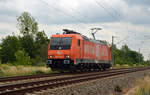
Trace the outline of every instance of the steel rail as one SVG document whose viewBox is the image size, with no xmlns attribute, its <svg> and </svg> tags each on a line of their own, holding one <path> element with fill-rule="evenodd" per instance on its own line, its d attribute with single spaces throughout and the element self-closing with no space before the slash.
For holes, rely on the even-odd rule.
<svg viewBox="0 0 150 95">
<path fill-rule="evenodd" d="M 0 93 L 0 95 L 15 95 L 13 94 L 22 95 L 26 93 L 26 92 L 30 93 L 30 92 L 42 90 L 46 89 L 51 88 L 62 86 L 63 86 L 75 83 L 86 81 L 95 79 L 100 78 L 108 77 L 122 74 L 134 72 L 139 71 L 150 69 L 150 67 L 145 67 L 147 68 L 139 68 L 125 69 L 118 71 L 120 70 L 116 71 L 118 70 L 103 72 L 102 72 L 90 75 L 85 75 L 70 77 L 50 80 L 43 81 L 33 82 L 28 83 L 24 84 L 17 84 L 21 86 L 16 87 L 18 86 L 10 86 L 8 87 L 13 87 L 10 89 L 10 88 L 7 89 L 11 91 L 8 91 Z M 13 89 L 12 88 L 15 88 L 24 87 L 20 85 L 24 85 L 25 86 L 26 84 L 26 88 L 20 89 L 15 90 Z M 3 88 L 3 91 L 5 87 L 0 89 L 2 90 L 0 91 L 2 91 Z M 30 86 L 32 85 L 38 85 L 36 86 Z M 41 84 L 43 85 L 40 85 Z"/>
</svg>

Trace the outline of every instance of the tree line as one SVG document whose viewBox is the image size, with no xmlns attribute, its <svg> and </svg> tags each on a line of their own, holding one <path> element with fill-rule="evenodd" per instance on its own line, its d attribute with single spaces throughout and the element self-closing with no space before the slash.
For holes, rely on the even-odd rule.
<svg viewBox="0 0 150 95">
<path fill-rule="evenodd" d="M 20 15 L 22 16 L 17 17 L 17 22 L 18 28 L 20 33 L 19 36 L 15 35 L 8 36 L 3 39 L 2 38 L 2 43 L 0 43 L 0 63 L 10 63 L 16 65 L 40 65 L 45 63 L 47 56 L 47 52 L 49 41 L 49 40 L 44 31 L 39 31 L 37 21 L 27 12 L 25 12 Z M 137 52 L 130 49 L 129 49 L 127 45 L 123 45 L 121 49 L 118 49 L 115 45 L 113 46 L 114 52 L 114 59 L 115 64 L 119 64 L 121 65 L 126 64 L 133 65 L 144 64 L 142 65 L 148 64 L 148 60 L 147 62 L 143 60 L 143 55 Z"/>
<path fill-rule="evenodd" d="M 21 64 L 24 65 L 28 64 L 33 65 L 39 65 L 45 61 L 47 57 L 47 51 L 49 40 L 44 31 L 39 31 L 38 27 L 38 23 L 35 20 L 28 12 L 23 12 L 21 16 L 17 17 L 17 23 L 20 34 L 19 36 L 14 35 L 8 36 L 3 39 L 2 38 L 2 43 L 0 45 L 0 57 L 1 63 Z"/>
<path fill-rule="evenodd" d="M 141 65 L 145 66 L 150 64 L 149 61 L 144 61 L 144 58 L 142 54 L 136 51 L 132 50 L 126 45 L 126 44 L 122 46 L 121 49 L 118 49 L 115 44 L 113 47 L 114 51 L 114 63 L 115 65 L 118 64 L 122 65 L 127 64 L 131 66 L 141 66 Z M 112 45 L 111 48 L 112 50 Z"/>
</svg>

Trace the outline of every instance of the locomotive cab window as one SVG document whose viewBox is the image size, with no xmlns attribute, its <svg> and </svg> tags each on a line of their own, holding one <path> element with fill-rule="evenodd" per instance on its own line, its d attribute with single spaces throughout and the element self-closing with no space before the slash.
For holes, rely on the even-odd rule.
<svg viewBox="0 0 150 95">
<path fill-rule="evenodd" d="M 80 46 L 80 39 L 78 39 L 78 46 Z"/>
<path fill-rule="evenodd" d="M 51 38 L 50 49 L 53 50 L 67 50 L 71 48 L 72 38 L 73 37 L 53 37 Z"/>
</svg>

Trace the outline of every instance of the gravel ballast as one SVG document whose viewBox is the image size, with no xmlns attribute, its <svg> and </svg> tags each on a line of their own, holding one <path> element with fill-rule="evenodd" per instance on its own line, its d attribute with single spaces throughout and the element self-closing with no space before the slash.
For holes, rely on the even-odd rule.
<svg viewBox="0 0 150 95">
<path fill-rule="evenodd" d="M 75 84 L 66 86 L 53 89 L 49 89 L 48 91 L 48 89 L 40 92 L 36 92 L 33 94 L 40 95 L 122 95 L 123 93 L 122 89 L 128 89 L 134 87 L 135 82 L 136 84 L 136 79 L 141 79 L 148 75 L 150 75 L 150 70 L 144 70 L 146 71 L 141 71 L 125 74 L 115 76 L 107 78 L 98 79 L 85 82 Z"/>
</svg>

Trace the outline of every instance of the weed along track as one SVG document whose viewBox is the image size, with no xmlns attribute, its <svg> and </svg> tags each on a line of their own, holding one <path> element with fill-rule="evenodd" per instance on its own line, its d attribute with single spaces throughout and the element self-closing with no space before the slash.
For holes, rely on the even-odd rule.
<svg viewBox="0 0 150 95">
<path fill-rule="evenodd" d="M 44 80 L 40 80 L 30 81 L 24 83 L 8 84 L 1 86 L 0 87 L 0 95 L 23 95 L 27 93 L 32 93 L 36 91 L 44 90 L 49 89 L 58 88 L 63 86 L 67 86 L 67 85 L 79 83 L 92 80 L 96 79 L 105 78 L 118 75 L 129 73 L 141 71 L 145 70 L 150 69 L 150 67 L 145 67 L 141 68 L 134 68 L 118 69 L 114 69 L 106 71 L 98 72 L 86 72 L 79 74 L 81 73 L 70 75 L 72 76 L 68 76 L 52 79 L 45 78 Z M 40 77 L 45 77 L 43 76 L 42 76 Z"/>
</svg>

